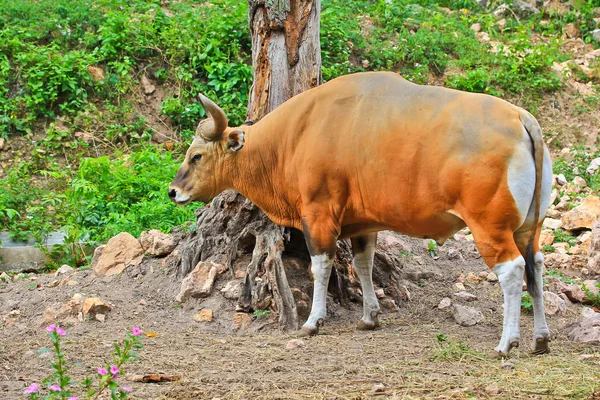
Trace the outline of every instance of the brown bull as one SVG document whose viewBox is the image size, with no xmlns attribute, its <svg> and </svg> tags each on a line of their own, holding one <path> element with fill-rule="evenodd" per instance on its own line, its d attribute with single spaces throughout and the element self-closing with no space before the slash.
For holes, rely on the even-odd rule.
<svg viewBox="0 0 600 400">
<path fill-rule="evenodd" d="M 373 255 L 378 230 L 392 230 L 415 237 L 432 238 L 441 243 L 465 226 L 469 226 L 483 259 L 497 274 L 504 293 L 504 321 L 502 337 L 495 351 L 506 356 L 520 341 L 519 325 L 523 275 L 525 271 L 535 314 L 534 353 L 548 353 L 549 331 L 545 320 L 542 293 L 543 258 L 538 245 L 541 222 L 549 205 L 552 177 L 550 156 L 543 142 L 538 122 L 525 110 L 494 97 L 414 84 L 393 73 L 378 72 L 343 76 L 292 98 L 254 125 L 230 128 L 223 110 L 204 96 L 199 96 L 210 118 L 199 122 L 197 134 L 169 190 L 169 196 L 179 204 L 210 200 L 226 189 L 235 189 L 261 208 L 276 224 L 303 230 L 311 256 L 314 279 L 314 293 L 311 314 L 299 334 L 315 334 L 326 315 L 327 285 L 338 238 L 351 238 L 354 252 L 354 268 L 362 284 L 364 312 L 358 328 L 371 330 L 378 325 L 379 306 L 372 283 Z"/>
</svg>

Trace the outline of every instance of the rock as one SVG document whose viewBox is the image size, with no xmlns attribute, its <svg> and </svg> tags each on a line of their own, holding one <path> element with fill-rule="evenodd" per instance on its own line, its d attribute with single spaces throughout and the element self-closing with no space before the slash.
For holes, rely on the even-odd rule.
<svg viewBox="0 0 600 400">
<path fill-rule="evenodd" d="M 516 16 L 521 19 L 529 17 L 533 15 L 539 14 L 540 12 L 539 10 L 523 0 L 513 0 L 513 10 Z"/>
<path fill-rule="evenodd" d="M 85 296 L 83 294 L 79 293 L 75 293 L 72 297 L 72 300 L 79 301 L 77 302 L 81 302 L 83 301 Z"/>
<path fill-rule="evenodd" d="M 501 368 L 505 370 L 513 370 L 515 369 L 515 365 L 511 362 L 507 361 L 502 361 Z"/>
<path fill-rule="evenodd" d="M 12 280 L 10 276 L 5 272 L 4 271 L 1 275 L 0 273 L 0 282 L 10 282 Z"/>
<path fill-rule="evenodd" d="M 554 243 L 553 246 L 554 248 L 556 253 L 561 254 L 568 254 L 568 250 L 570 247 L 569 243 L 561 242 L 559 243 Z"/>
<path fill-rule="evenodd" d="M 470 29 L 474 31 L 475 32 L 480 32 L 481 30 L 481 25 L 478 23 L 473 23 L 475 24 L 471 25 Z"/>
<path fill-rule="evenodd" d="M 600 29 L 596 29 L 592 31 L 591 30 L 591 35 L 596 41 L 600 42 Z"/>
<path fill-rule="evenodd" d="M 598 313 L 595 312 L 592 308 L 586 307 L 582 307 L 581 311 L 581 315 L 582 319 L 586 319 L 595 317 Z"/>
<path fill-rule="evenodd" d="M 106 318 L 107 317 L 103 314 L 97 313 L 99 314 L 95 314 L 95 316 L 94 316 L 96 320 L 102 323 L 104 323 Z"/>
<path fill-rule="evenodd" d="M 242 291 L 242 282 L 238 280 L 230 280 L 232 281 L 228 281 L 224 288 L 223 287 L 220 291 L 224 297 L 231 300 L 235 300 L 239 299 L 240 296 Z"/>
<path fill-rule="evenodd" d="M 461 292 L 454 293 L 453 296 L 454 297 L 460 300 L 467 302 L 471 302 L 477 300 L 477 296 L 465 291 L 459 291 Z"/>
<path fill-rule="evenodd" d="M 63 265 L 55 272 L 55 276 L 63 275 L 72 273 L 73 271 L 74 273 L 74 268 L 73 268 L 68 265 Z"/>
<path fill-rule="evenodd" d="M 556 294 L 555 293 L 547 291 L 543 293 L 544 303 L 544 310 L 545 314 L 550 316 L 566 312 L 567 305 L 566 305 L 565 301 Z"/>
<path fill-rule="evenodd" d="M 105 79 L 103 70 L 101 68 L 94 66 L 88 66 L 88 71 L 92 76 L 95 81 L 102 81 Z"/>
<path fill-rule="evenodd" d="M 386 297 L 385 296 L 384 289 L 383 288 L 379 288 L 375 290 L 375 294 L 378 299 L 382 299 Z"/>
<path fill-rule="evenodd" d="M 168 255 L 162 260 L 161 265 L 164 268 L 168 268 L 173 270 L 178 268 L 181 263 L 181 252 L 176 248 Z"/>
<path fill-rule="evenodd" d="M 574 178 L 573 183 L 573 184 L 582 188 L 583 188 L 587 187 L 587 183 L 584 179 L 579 176 L 578 176 Z"/>
<path fill-rule="evenodd" d="M 471 283 L 479 283 L 481 280 L 481 278 L 471 272 L 469 272 L 465 278 L 466 282 Z"/>
<path fill-rule="evenodd" d="M 563 186 L 567 184 L 568 182 L 565 177 L 564 174 L 558 174 L 556 178 L 557 183 L 559 186 Z"/>
<path fill-rule="evenodd" d="M 287 351 L 288 350 L 294 350 L 296 349 L 305 347 L 306 344 L 304 340 L 302 339 L 293 339 L 289 341 L 288 341 L 285 347 Z"/>
<path fill-rule="evenodd" d="M 373 385 L 372 390 L 373 393 L 384 393 L 385 391 L 385 387 L 383 384 L 379 383 Z"/>
<path fill-rule="evenodd" d="M 560 199 L 559 203 L 554 207 L 555 210 L 560 211 L 568 211 L 570 207 L 569 204 L 569 203 L 571 199 L 568 195 L 563 195 Z"/>
<path fill-rule="evenodd" d="M 142 77 L 140 81 L 140 84 L 145 94 L 148 95 L 153 94 L 156 89 L 155 85 L 153 85 L 150 81 L 146 76 L 147 75 L 142 75 Z"/>
<path fill-rule="evenodd" d="M 586 287 L 594 296 L 598 296 L 600 292 L 600 288 L 596 285 L 598 285 L 598 281 L 594 280 L 585 280 L 583 283 Z"/>
<path fill-rule="evenodd" d="M 552 230 L 548 229 L 545 229 L 540 232 L 539 245 L 541 247 L 547 246 L 551 245 L 554 241 L 554 234 Z"/>
<path fill-rule="evenodd" d="M 190 297 L 199 298 L 207 297 L 210 295 L 215 279 L 219 272 L 219 271 L 224 269 L 223 265 L 210 262 L 204 262 L 200 261 L 192 271 L 182 282 L 180 291 L 175 300 L 182 303 L 187 301 Z"/>
<path fill-rule="evenodd" d="M 600 157 L 599 157 L 592 160 L 586 170 L 589 174 L 595 174 L 595 173 L 600 167 Z"/>
<path fill-rule="evenodd" d="M 557 219 L 549 218 L 545 218 L 543 223 L 543 227 L 547 229 L 555 230 L 561 228 L 562 224 L 562 221 Z"/>
<path fill-rule="evenodd" d="M 465 291 L 466 289 L 463 283 L 459 282 L 458 282 L 453 285 L 453 286 L 456 291 Z"/>
<path fill-rule="evenodd" d="M 445 297 L 439 302 L 438 307 L 439 310 L 446 310 L 450 308 L 452 304 L 452 302 L 450 298 L 449 297 Z"/>
<path fill-rule="evenodd" d="M 483 314 L 478 310 L 474 308 L 460 305 L 454 305 L 452 313 L 455 320 L 459 325 L 466 327 L 476 325 L 484 320 Z"/>
<path fill-rule="evenodd" d="M 571 23 L 564 25 L 563 30 L 564 32 L 567 37 L 568 38 L 572 39 L 576 38 L 580 36 L 580 30 L 575 24 Z"/>
<path fill-rule="evenodd" d="M 583 246 L 579 245 L 575 245 L 577 246 L 570 247 L 568 250 L 568 254 L 575 255 L 583 255 L 587 254 L 587 248 Z"/>
<path fill-rule="evenodd" d="M 559 268 L 565 268 L 569 266 L 571 262 L 571 259 L 569 255 L 556 253 L 550 253 L 545 255 L 544 263 L 548 267 Z"/>
<path fill-rule="evenodd" d="M 96 297 L 91 297 L 86 299 L 83 303 L 83 308 L 82 310 L 84 319 L 88 315 L 93 317 L 97 314 L 101 314 L 104 315 L 108 314 L 111 310 L 111 306 L 106 303 L 100 299 Z"/>
<path fill-rule="evenodd" d="M 138 240 L 130 234 L 126 232 L 122 232 L 109 240 L 107 244 L 100 249 L 99 255 L 96 260 L 96 251 L 93 253 L 97 263 L 92 262 L 92 267 L 98 276 L 108 276 L 121 273 L 126 267 L 139 265 L 143 259 L 144 251 Z"/>
<path fill-rule="evenodd" d="M 498 279 L 497 275 L 493 272 L 489 272 L 487 276 L 487 281 L 490 282 L 498 282 Z"/>
<path fill-rule="evenodd" d="M 569 230 L 580 230 L 586 228 L 591 229 L 594 222 L 600 215 L 600 198 L 596 196 L 591 195 L 581 201 L 580 205 L 565 214 L 562 219 L 562 228 Z"/>
<path fill-rule="evenodd" d="M 369 61 L 365 59 L 364 58 L 361 62 L 362 67 L 366 69 L 369 67 Z"/>
<path fill-rule="evenodd" d="M 411 253 L 412 249 L 411 245 L 397 236 L 393 233 L 388 231 L 383 231 L 378 234 L 377 245 L 387 250 L 391 253 L 397 254 L 402 251 Z"/>
<path fill-rule="evenodd" d="M 600 345 L 600 313 L 595 313 L 595 315 L 591 316 L 569 326 L 566 331 L 569 339 L 575 342 L 582 343 L 589 345 Z"/>
<path fill-rule="evenodd" d="M 591 234 L 590 245 L 588 251 L 588 263 L 587 268 L 590 274 L 595 275 L 600 275 L 600 221 L 596 221 L 593 225 Z"/>
<path fill-rule="evenodd" d="M 193 317 L 194 320 L 198 322 L 212 322 L 213 318 L 213 310 L 204 308 L 200 312 L 200 313 L 195 314 Z"/>
<path fill-rule="evenodd" d="M 381 299 L 380 302 L 381 306 L 386 310 L 391 311 L 397 311 L 399 310 L 397 305 L 395 301 L 393 299 L 389 298 L 383 298 L 385 299 Z M 310 309 L 309 312 L 310 314 Z"/>
<path fill-rule="evenodd" d="M 576 302 L 582 303 L 586 297 L 585 293 L 579 285 L 575 284 L 563 284 L 561 288 L 561 292 L 565 294 L 571 301 Z"/>
<path fill-rule="evenodd" d="M 170 254 L 175 248 L 177 244 L 172 235 L 166 234 L 159 231 L 159 230 L 154 229 L 152 230 L 142 232 L 140 236 L 140 243 L 143 249 L 149 254 L 156 257 L 161 257 Z"/>
<path fill-rule="evenodd" d="M 52 307 L 47 307 L 44 311 L 42 317 L 42 321 L 41 325 L 45 326 L 55 322 L 58 320 L 58 312 Z"/>
<path fill-rule="evenodd" d="M 248 329 L 251 325 L 252 321 L 251 317 L 247 314 L 243 313 L 237 313 L 233 316 L 232 320 L 233 324 L 233 329 L 237 331 L 238 330 L 244 330 Z"/>
<path fill-rule="evenodd" d="M 503 392 L 502 391 L 496 382 L 491 384 L 485 387 L 484 391 L 489 395 L 492 396 L 496 396 Z"/>
<path fill-rule="evenodd" d="M 505 27 L 507 22 L 505 18 L 501 18 L 503 19 L 498 20 L 496 23 L 497 26 L 502 29 L 503 28 Z"/>
<path fill-rule="evenodd" d="M 502 18 L 509 15 L 511 12 L 509 6 L 506 4 L 502 4 L 491 13 L 497 18 Z"/>
<path fill-rule="evenodd" d="M 0 137 L 0 151 L 4 150 L 6 146 L 6 139 Z"/>
</svg>

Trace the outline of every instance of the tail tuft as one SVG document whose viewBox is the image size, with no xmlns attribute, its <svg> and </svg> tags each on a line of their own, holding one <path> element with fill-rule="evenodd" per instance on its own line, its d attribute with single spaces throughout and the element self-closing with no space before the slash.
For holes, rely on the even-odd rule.
<svg viewBox="0 0 600 400">
<path fill-rule="evenodd" d="M 526 250 L 525 259 L 525 270 L 527 282 L 527 290 L 531 296 L 535 296 L 537 293 L 537 288 L 536 275 L 535 271 L 536 269 L 535 256 L 533 248 L 533 241 L 530 242 Z"/>
</svg>

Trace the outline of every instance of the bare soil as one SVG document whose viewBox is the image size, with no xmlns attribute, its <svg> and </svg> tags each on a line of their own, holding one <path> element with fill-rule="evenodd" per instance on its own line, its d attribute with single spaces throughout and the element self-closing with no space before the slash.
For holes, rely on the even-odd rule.
<svg viewBox="0 0 600 400">
<path fill-rule="evenodd" d="M 132 399 L 333 399 L 502 398 L 509 399 L 554 398 L 585 399 L 600 398 L 600 349 L 570 343 L 564 334 L 564 327 L 579 318 L 580 306 L 572 304 L 564 315 L 548 317 L 553 336 L 552 354 L 540 357 L 528 357 L 533 327 L 532 314 L 522 315 L 522 342 L 507 361 L 487 357 L 487 353 L 497 345 L 502 327 L 501 289 L 496 282 L 465 283 L 467 290 L 479 299 L 466 304 L 484 313 L 485 321 L 473 327 L 459 327 L 449 312 L 436 309 L 440 299 L 454 294 L 453 284 L 461 273 L 488 271 L 471 242 L 451 240 L 440 248 L 436 259 L 428 254 L 421 240 L 402 238 L 411 251 L 401 257 L 402 284 L 408 291 L 410 299 L 402 302 L 397 311 L 386 311 L 379 330 L 368 332 L 356 331 L 355 326 L 361 315 L 361 305 L 353 302 L 343 307 L 330 298 L 328 320 L 318 336 L 304 340 L 305 347 L 287 351 L 285 345 L 294 335 L 278 330 L 274 313 L 254 319 L 249 329 L 235 331 L 232 321 L 236 305 L 218 292 L 231 277 L 220 276 L 209 299 L 193 299 L 181 306 L 174 301 L 180 284 L 173 271 L 161 265 L 160 259 L 149 259 L 117 276 L 97 278 L 91 270 L 78 271 L 69 279 L 77 284 L 48 287 L 56 278 L 48 273 L 0 285 L 0 399 L 19 399 L 29 383 L 39 382 L 49 374 L 53 354 L 42 350 L 50 345 L 42 315 L 49 306 L 58 309 L 77 293 L 99 297 L 113 306 L 104 323 L 96 321 L 74 322 L 65 326 L 68 336 L 64 347 L 74 380 L 79 381 L 109 361 L 113 343 L 120 340 L 133 325 L 157 336 L 144 338 L 139 360 L 127 367 L 127 376 L 155 372 L 182 376 L 180 381 L 164 384 L 126 382 L 126 377 L 118 378 L 133 389 Z M 205 307 L 215 310 L 213 322 L 196 322 L 192 317 Z M 450 337 L 442 349 L 436 336 L 442 333 Z M 384 393 L 374 393 L 375 384 L 384 384 Z M 581 354 L 596 354 L 585 359 Z"/>
</svg>

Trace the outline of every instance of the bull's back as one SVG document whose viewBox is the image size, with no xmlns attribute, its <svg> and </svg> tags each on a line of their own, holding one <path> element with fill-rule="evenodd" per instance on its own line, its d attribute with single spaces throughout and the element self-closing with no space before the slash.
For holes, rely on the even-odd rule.
<svg viewBox="0 0 600 400">
<path fill-rule="evenodd" d="M 459 221 L 446 211 L 456 209 L 458 204 L 474 207 L 485 204 L 485 198 L 493 196 L 499 185 L 506 184 L 506 161 L 523 138 L 518 108 L 491 96 L 466 93 L 443 88 L 415 85 L 392 73 L 365 73 L 339 78 L 295 98 L 285 104 L 284 114 L 291 116 L 286 123 L 302 129 L 294 129 L 296 133 L 282 139 L 293 155 L 287 168 L 287 182 L 296 181 L 303 202 L 330 202 L 341 207 L 342 223 L 349 235 L 365 230 L 390 229 L 419 236 L 431 234 L 430 230 L 451 231 Z M 473 192 L 478 194 L 473 201 Z"/>
</svg>

